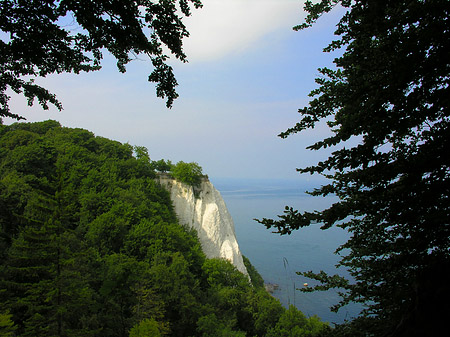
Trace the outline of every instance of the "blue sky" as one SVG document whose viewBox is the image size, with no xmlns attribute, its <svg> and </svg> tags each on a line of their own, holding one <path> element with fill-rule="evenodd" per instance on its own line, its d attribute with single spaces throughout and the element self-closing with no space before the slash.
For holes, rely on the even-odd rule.
<svg viewBox="0 0 450 337">
<path fill-rule="evenodd" d="M 11 110 L 26 117 L 28 121 L 57 120 L 64 126 L 88 129 L 97 135 L 128 143 L 147 147 L 152 160 L 164 159 L 198 162 L 209 177 L 306 179 L 296 173 L 295 168 L 305 166 L 325 158 L 325 154 L 308 151 L 304 147 L 327 134 L 324 126 L 282 140 L 276 135 L 294 125 L 299 117 L 297 110 L 307 103 L 309 91 L 315 87 L 314 78 L 318 76 L 317 67 L 330 66 L 334 55 L 322 53 L 323 49 L 333 37 L 336 23 L 343 13 L 339 8 L 321 18 L 314 27 L 296 33 L 291 28 L 304 19 L 303 0 L 203 0 L 204 8 L 193 12 L 193 16 L 186 21 L 191 37 L 184 42 L 189 61 L 186 65 L 171 59 L 179 85 L 178 90 L 180 96 L 169 111 L 165 106 L 165 102 L 155 96 L 154 85 L 146 81 L 152 64 L 145 60 L 137 60 L 128 65 L 126 74 L 119 74 L 112 58 L 105 54 L 103 69 L 98 72 L 77 75 L 63 74 L 36 80 L 57 95 L 65 109 L 60 113 L 54 108 L 44 111 L 37 105 L 29 109 L 22 97 L 12 96 Z M 13 122 L 5 119 L 6 124 Z"/>
</svg>

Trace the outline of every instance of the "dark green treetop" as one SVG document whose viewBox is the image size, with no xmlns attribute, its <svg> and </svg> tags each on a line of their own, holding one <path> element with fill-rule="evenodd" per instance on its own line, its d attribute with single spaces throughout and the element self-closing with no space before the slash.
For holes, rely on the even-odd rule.
<svg viewBox="0 0 450 337">
<path fill-rule="evenodd" d="M 351 233 L 351 238 L 337 250 L 343 255 L 339 265 L 348 268 L 353 278 L 352 282 L 338 276 L 309 272 L 303 274 L 319 281 L 318 290 L 324 290 L 334 287 L 343 288 L 342 300 L 334 310 L 350 302 L 362 302 L 367 308 L 351 324 L 354 328 L 350 334 L 407 336 L 412 331 L 424 336 L 440 329 L 445 320 L 436 303 L 450 299 L 444 284 L 449 280 L 440 274 L 449 266 L 450 236 L 450 53 L 450 2 L 445 0 L 395 0 L 358 0 L 354 1 L 322 0 L 315 4 L 308 0 L 305 5 L 308 15 L 305 23 L 294 28 L 306 28 L 338 4 L 347 9 L 337 26 L 335 34 L 340 36 L 323 51 L 344 50 L 343 54 L 335 59 L 335 68 L 320 68 L 321 77 L 316 80 L 318 88 L 312 91 L 309 105 L 299 110 L 301 120 L 294 126 L 279 135 L 283 138 L 313 127 L 320 123 L 326 123 L 332 131 L 331 135 L 309 146 L 310 151 L 334 147 L 335 151 L 325 160 L 309 167 L 298 169 L 301 173 L 320 174 L 330 179 L 330 183 L 310 192 L 316 196 L 336 195 L 340 200 L 324 211 L 302 213 L 288 206 L 278 220 L 264 219 L 260 222 L 282 234 L 289 234 L 293 231 L 316 222 L 322 223 L 324 229 L 337 225 Z"/>
<path fill-rule="evenodd" d="M 149 57 L 154 69 L 147 79 L 157 84 L 156 89 L 157 97 L 166 98 L 166 104 L 169 108 L 178 95 L 175 90 L 177 83 L 171 66 L 166 63 L 168 57 L 163 50 L 164 45 L 177 58 L 185 63 L 186 57 L 182 49 L 182 39 L 189 35 L 180 15 L 190 16 L 190 2 L 197 8 L 202 6 L 200 0 L 169 0 L 159 1 L 139 0 L 135 1 L 121 0 L 107 0 L 103 1 L 87 0 L 78 1 L 68 0 L 57 1 L 3 0 L 0 7 L 0 117 L 8 117 L 19 119 L 23 117 L 10 111 L 8 103 L 10 97 L 7 93 L 8 89 L 25 96 L 31 106 L 35 98 L 43 108 L 47 110 L 49 102 L 61 110 L 62 106 L 54 94 L 34 82 L 35 78 L 63 72 L 76 73 L 93 71 L 101 68 L 102 53 L 106 50 L 116 58 L 118 70 L 125 73 L 125 65 L 138 55 L 143 54 Z"/>
<path fill-rule="evenodd" d="M 167 160 L 161 159 L 157 161 L 153 161 L 152 164 L 157 172 L 165 173 L 173 168 L 173 165 L 170 160 Z"/>
</svg>

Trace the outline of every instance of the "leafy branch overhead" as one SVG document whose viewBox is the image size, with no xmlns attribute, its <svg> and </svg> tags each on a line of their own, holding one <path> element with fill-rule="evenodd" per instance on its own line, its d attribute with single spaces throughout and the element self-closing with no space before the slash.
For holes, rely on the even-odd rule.
<svg viewBox="0 0 450 337">
<path fill-rule="evenodd" d="M 349 269 L 352 279 L 349 283 L 321 272 L 302 273 L 320 283 L 315 289 L 323 290 L 335 287 L 344 289 L 341 302 L 334 309 L 351 302 L 363 303 L 367 308 L 348 325 L 353 328 L 346 335 L 391 336 L 438 335 L 445 329 L 445 316 L 436 308 L 450 300 L 448 289 L 449 277 L 442 274 L 450 265 L 450 137 L 450 24 L 450 2 L 446 0 L 349 1 L 323 0 L 316 2 L 306 1 L 305 8 L 308 13 L 305 23 L 293 28 L 299 30 L 309 27 L 337 5 L 346 10 L 336 28 L 337 38 L 323 50 L 327 52 L 342 48 L 344 52 L 334 60 L 335 67 L 319 69 L 321 77 L 316 80 L 318 87 L 310 93 L 311 102 L 299 110 L 300 117 L 298 123 L 279 135 L 284 138 L 320 124 L 329 125 L 331 135 L 309 146 L 309 150 L 335 149 L 329 157 L 311 166 L 298 169 L 301 173 L 320 174 L 330 179 L 328 184 L 315 190 L 310 194 L 318 196 L 335 195 L 340 199 L 327 209 L 311 213 L 298 211 L 288 206 L 278 220 L 262 219 L 261 223 L 281 234 L 289 234 L 294 230 L 319 222 L 324 229 L 334 226 L 342 227 L 351 234 L 350 239 L 336 251 L 342 254 L 340 265 Z"/>
<path fill-rule="evenodd" d="M 191 16 L 191 3 L 196 9 L 202 6 L 200 0 L 166 0 L 162 1 L 136 0 L 117 0 L 97 1 L 93 0 L 31 1 L 3 0 L 0 7 L 0 118 L 9 117 L 20 120 L 24 117 L 10 111 L 8 90 L 24 95 L 31 106 L 36 98 L 43 109 L 48 109 L 48 104 L 52 104 L 61 110 L 62 105 L 53 93 L 35 83 L 34 79 L 56 73 L 75 73 L 95 71 L 101 68 L 102 53 L 106 50 L 116 58 L 118 70 L 124 73 L 128 63 L 139 54 L 149 56 L 154 69 L 148 77 L 149 82 L 155 82 L 157 96 L 166 99 L 166 106 L 170 108 L 178 95 L 175 90 L 177 84 L 172 67 L 166 63 L 168 57 L 163 50 L 163 46 L 167 47 L 171 54 L 183 62 L 188 61 L 182 49 L 182 40 L 189 35 L 182 21 L 182 16 Z"/>
</svg>

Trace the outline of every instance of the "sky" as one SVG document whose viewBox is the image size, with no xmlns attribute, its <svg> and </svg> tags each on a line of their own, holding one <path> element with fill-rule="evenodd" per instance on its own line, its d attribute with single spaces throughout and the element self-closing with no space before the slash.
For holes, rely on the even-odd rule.
<svg viewBox="0 0 450 337">
<path fill-rule="evenodd" d="M 150 61 L 141 59 L 130 62 L 124 75 L 118 72 L 113 58 L 105 53 L 103 70 L 86 74 L 64 74 L 54 75 L 35 81 L 57 95 L 64 108 L 61 113 L 55 108 L 45 111 L 37 104 L 30 108 L 23 97 L 14 95 L 10 103 L 12 112 L 25 116 L 28 122 L 52 119 L 60 121 L 63 126 L 87 129 L 97 135 L 133 145 L 146 146 L 152 160 L 169 159 L 173 161 L 197 162 L 210 178 L 309 179 L 309 176 L 300 176 L 294 169 L 310 165 L 326 157 L 326 153 L 309 151 L 304 148 L 327 135 L 327 129 L 322 125 L 283 140 L 276 135 L 294 125 L 299 119 L 298 109 L 306 105 L 309 100 L 308 93 L 317 86 L 313 80 L 319 76 L 317 68 L 331 65 L 335 55 L 321 52 L 334 37 L 335 26 L 343 12 L 339 7 L 321 18 L 313 27 L 297 33 L 291 28 L 304 20 L 303 0 L 203 0 L 204 8 L 193 11 L 193 15 L 185 20 L 190 36 L 183 44 L 190 63 L 182 63 L 172 58 L 169 62 L 173 66 L 178 83 L 177 90 L 180 96 L 175 102 L 172 109 L 167 109 L 163 100 L 156 97 L 154 85 L 146 80 L 152 69 Z M 4 119 L 4 124 L 11 124 L 12 120 Z"/>
</svg>

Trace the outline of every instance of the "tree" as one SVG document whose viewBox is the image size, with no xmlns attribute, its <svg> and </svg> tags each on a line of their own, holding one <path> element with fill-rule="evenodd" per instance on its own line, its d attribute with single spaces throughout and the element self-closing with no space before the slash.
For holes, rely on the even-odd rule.
<svg viewBox="0 0 450 337">
<path fill-rule="evenodd" d="M 317 316 L 313 316 L 308 318 L 300 311 L 291 304 L 288 309 L 283 313 L 278 321 L 273 328 L 269 330 L 268 337 L 309 337 L 320 336 L 326 332 L 330 332 L 332 331 L 326 323 L 321 322 Z"/>
<path fill-rule="evenodd" d="M 146 147 L 142 146 L 134 146 L 133 148 L 135 155 L 138 160 L 141 160 L 150 163 L 150 157 L 148 153 L 148 149 Z"/>
<path fill-rule="evenodd" d="M 14 322 L 11 319 L 12 315 L 7 312 L 5 313 L 0 313 L 0 335 L 6 337 L 12 337 L 14 336 L 14 332 L 17 328 L 14 326 Z"/>
<path fill-rule="evenodd" d="M 130 331 L 130 337 L 158 337 L 163 336 L 163 334 L 159 325 L 154 319 L 145 319 L 133 327 Z"/>
<path fill-rule="evenodd" d="M 170 160 L 166 161 L 163 159 L 161 159 L 157 161 L 153 161 L 152 164 L 156 170 L 162 173 L 164 173 L 171 170 L 173 166 L 173 165 Z"/>
<path fill-rule="evenodd" d="M 191 15 L 190 2 L 197 8 L 201 7 L 201 0 L 172 0 L 156 1 L 140 0 L 134 1 L 112 0 L 100 1 L 90 0 L 74 1 L 70 0 L 54 1 L 26 1 L 5 0 L 1 2 L 0 14 L 0 117 L 23 119 L 23 117 L 10 111 L 8 103 L 10 97 L 7 93 L 8 89 L 25 96 L 31 106 L 36 98 L 44 109 L 48 109 L 49 102 L 61 110 L 62 105 L 53 93 L 35 83 L 35 78 L 63 72 L 76 73 L 100 70 L 103 50 L 108 50 L 117 60 L 118 71 L 126 72 L 126 65 L 139 54 L 144 54 L 150 58 L 155 70 L 148 76 L 148 81 L 157 83 L 156 92 L 158 97 L 167 98 L 166 104 L 169 108 L 178 96 L 175 90 L 177 83 L 171 66 L 166 63 L 168 57 L 163 50 L 163 45 L 177 58 L 185 63 L 186 57 L 182 49 L 182 39 L 189 35 L 179 14 L 187 16 Z"/>
<path fill-rule="evenodd" d="M 249 259 L 245 256 L 243 254 L 243 261 L 250 278 L 252 285 L 256 288 L 264 288 L 264 280 L 257 270 L 251 263 Z"/>
<path fill-rule="evenodd" d="M 246 331 L 249 336 L 266 336 L 269 331 L 276 326 L 277 323 L 286 310 L 278 300 L 277 300 L 263 288 L 256 289 L 254 284 L 253 286 L 254 291 L 248 293 L 247 300 L 248 302 L 246 310 L 250 317 L 245 321 Z"/>
<path fill-rule="evenodd" d="M 142 170 L 142 162 L 149 163 L 143 147 L 141 158 L 133 157 L 133 149 L 130 145 L 108 140 L 85 130 L 64 128 L 56 122 L 18 123 L 0 127 L 0 336 L 94 336 L 98 337 L 153 336 L 266 336 L 284 315 L 285 308 L 262 287 L 262 279 L 246 258 L 253 284 L 226 259 L 206 259 L 195 231 L 178 224 L 169 193 L 155 180 L 153 170 Z M 286 320 L 277 325 L 286 330 Z"/>
<path fill-rule="evenodd" d="M 327 209 L 315 212 L 300 212 L 288 206 L 278 220 L 264 219 L 259 221 L 282 235 L 319 221 L 323 230 L 337 225 L 351 233 L 350 239 L 336 250 L 343 255 L 339 265 L 348 268 L 354 280 L 350 281 L 338 276 L 310 272 L 302 273 L 320 282 L 314 289 L 342 288 L 342 299 L 335 310 L 350 302 L 361 302 L 367 307 L 352 323 L 353 330 L 350 334 L 394 336 L 432 335 L 444 330 L 445 314 L 439 311 L 440 304 L 449 301 L 448 276 L 444 276 L 442 270 L 448 270 L 450 245 L 450 145 L 450 61 L 448 47 L 450 43 L 450 2 L 443 0 L 376 1 L 368 0 L 323 0 L 315 4 L 307 0 L 304 7 L 308 13 L 305 23 L 296 27 L 297 30 L 308 27 L 338 4 L 347 9 L 337 26 L 335 34 L 340 36 L 326 48 L 325 52 L 344 49 L 344 53 L 333 61 L 336 67 L 319 69 L 322 76 L 316 80 L 319 87 L 311 92 L 309 105 L 299 110 L 302 119 L 294 126 L 279 135 L 283 138 L 310 128 L 321 122 L 329 126 L 331 135 L 308 147 L 312 151 L 334 146 L 335 151 L 325 160 L 309 167 L 298 169 L 300 173 L 320 174 L 330 179 L 328 183 L 310 193 L 315 196 L 337 195 L 340 200 Z"/>
<path fill-rule="evenodd" d="M 177 164 L 172 167 L 172 173 L 173 177 L 181 182 L 185 183 L 194 187 L 200 185 L 202 176 L 203 178 L 202 170 L 201 166 L 194 162 L 190 163 L 186 163 L 180 160 Z"/>
<path fill-rule="evenodd" d="M 232 330 L 232 327 L 228 326 L 223 322 L 217 318 L 215 314 L 210 314 L 206 316 L 202 316 L 197 323 L 198 327 L 198 331 L 200 332 L 202 337 L 242 337 L 246 336 L 245 332 Z"/>
</svg>

